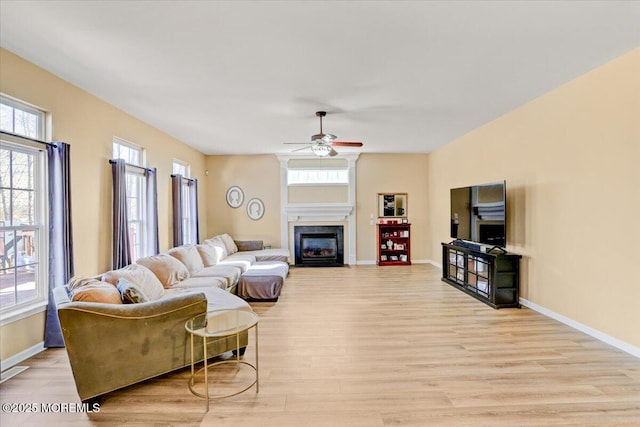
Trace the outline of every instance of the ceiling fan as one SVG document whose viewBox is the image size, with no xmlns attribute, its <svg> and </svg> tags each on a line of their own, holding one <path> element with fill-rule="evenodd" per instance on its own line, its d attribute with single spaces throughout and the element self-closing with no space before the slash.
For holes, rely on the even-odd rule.
<svg viewBox="0 0 640 427">
<path fill-rule="evenodd" d="M 332 147 L 337 147 L 341 146 L 348 147 L 359 147 L 363 146 L 363 142 L 355 142 L 337 141 L 337 136 L 323 133 L 322 122 L 323 117 L 325 117 L 327 113 L 324 111 L 318 111 L 314 114 L 320 119 L 320 133 L 311 136 L 311 143 L 284 143 L 287 144 L 293 144 L 298 145 L 303 144 L 308 146 L 293 150 L 293 152 L 304 150 L 310 148 L 315 155 L 319 157 L 335 156 L 339 153 Z"/>
</svg>

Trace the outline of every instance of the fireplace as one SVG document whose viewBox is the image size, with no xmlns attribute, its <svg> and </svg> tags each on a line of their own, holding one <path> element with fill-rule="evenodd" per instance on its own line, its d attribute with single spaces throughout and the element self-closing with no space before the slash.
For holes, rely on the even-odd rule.
<svg viewBox="0 0 640 427">
<path fill-rule="evenodd" d="M 295 260 L 295 266 L 316 267 L 332 267 L 344 265 L 343 240 L 343 226 L 294 226 Z"/>
</svg>

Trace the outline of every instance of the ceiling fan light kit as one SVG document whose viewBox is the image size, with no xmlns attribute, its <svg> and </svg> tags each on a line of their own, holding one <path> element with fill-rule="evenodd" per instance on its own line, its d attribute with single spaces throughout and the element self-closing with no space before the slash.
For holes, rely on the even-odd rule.
<svg viewBox="0 0 640 427">
<path fill-rule="evenodd" d="M 336 135 L 323 133 L 322 118 L 328 114 L 324 111 L 317 111 L 316 116 L 320 118 L 320 133 L 311 136 L 311 143 L 284 143 L 287 144 L 304 144 L 309 146 L 292 151 L 299 151 L 303 149 L 310 148 L 315 155 L 319 157 L 335 156 L 339 153 L 332 146 L 360 147 L 364 144 L 361 142 L 352 142 L 336 141 L 337 137 Z"/>
<path fill-rule="evenodd" d="M 315 144 L 311 146 L 311 149 L 314 154 L 319 157 L 325 157 L 330 155 L 332 150 L 332 148 L 324 144 Z"/>
</svg>

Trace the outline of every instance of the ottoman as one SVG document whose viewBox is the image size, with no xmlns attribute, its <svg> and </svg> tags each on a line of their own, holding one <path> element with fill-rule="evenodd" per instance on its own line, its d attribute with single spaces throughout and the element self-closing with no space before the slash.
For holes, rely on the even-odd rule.
<svg viewBox="0 0 640 427">
<path fill-rule="evenodd" d="M 278 299 L 286 276 L 287 276 L 289 267 L 287 263 L 279 261 L 264 261 L 257 262 L 252 265 L 242 274 L 238 283 L 237 291 L 237 295 L 245 299 L 254 300 L 265 300 L 274 301 Z"/>
</svg>

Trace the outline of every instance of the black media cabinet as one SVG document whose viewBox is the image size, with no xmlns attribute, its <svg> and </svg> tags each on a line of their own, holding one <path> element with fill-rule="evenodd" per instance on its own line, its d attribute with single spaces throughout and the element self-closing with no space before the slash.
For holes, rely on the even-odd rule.
<svg viewBox="0 0 640 427">
<path fill-rule="evenodd" d="M 454 244 L 442 243 L 442 280 L 494 308 L 519 308 L 519 263 L 522 255 L 506 253 L 499 251 L 483 252 Z"/>
</svg>

